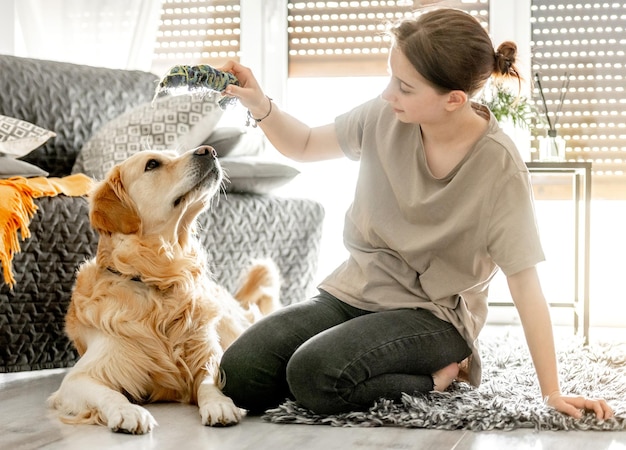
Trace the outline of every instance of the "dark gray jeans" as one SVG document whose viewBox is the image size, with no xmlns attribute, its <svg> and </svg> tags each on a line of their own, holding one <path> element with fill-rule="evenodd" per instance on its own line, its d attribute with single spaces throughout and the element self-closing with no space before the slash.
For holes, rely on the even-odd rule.
<svg viewBox="0 0 626 450">
<path fill-rule="evenodd" d="M 472 353 L 465 341 L 451 324 L 437 318 L 429 311 L 418 309 L 407 309 L 373 312 L 355 308 L 322 291 L 319 295 L 310 300 L 283 308 L 253 325 L 226 350 L 220 364 L 225 383 L 223 390 L 239 407 L 258 413 L 276 406 L 290 397 L 305 407 L 320 414 L 329 414 L 366 409 L 382 398 L 397 400 L 404 393 L 428 392 L 433 389 L 432 373 L 454 362 L 460 362 Z"/>
</svg>

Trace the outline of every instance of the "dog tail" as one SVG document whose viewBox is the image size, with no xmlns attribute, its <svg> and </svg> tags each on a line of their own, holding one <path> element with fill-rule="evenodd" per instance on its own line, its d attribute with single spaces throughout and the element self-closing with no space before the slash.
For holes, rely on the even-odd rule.
<svg viewBox="0 0 626 450">
<path fill-rule="evenodd" d="M 270 259 L 263 259 L 259 260 L 255 260 L 247 270 L 244 275 L 242 283 L 240 287 L 236 292 L 235 297 L 244 308 L 250 310 L 256 306 L 264 317 L 266 315 L 280 307 L 280 277 L 279 270 L 275 263 Z"/>
</svg>

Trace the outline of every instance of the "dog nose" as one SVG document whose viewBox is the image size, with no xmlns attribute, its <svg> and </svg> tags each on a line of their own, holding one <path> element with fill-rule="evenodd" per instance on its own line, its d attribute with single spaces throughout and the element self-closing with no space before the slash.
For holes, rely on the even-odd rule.
<svg viewBox="0 0 626 450">
<path fill-rule="evenodd" d="M 200 156 L 206 156 L 210 155 L 214 158 L 218 157 L 216 150 L 213 147 L 206 145 L 198 147 L 195 151 L 194 154 Z"/>
</svg>

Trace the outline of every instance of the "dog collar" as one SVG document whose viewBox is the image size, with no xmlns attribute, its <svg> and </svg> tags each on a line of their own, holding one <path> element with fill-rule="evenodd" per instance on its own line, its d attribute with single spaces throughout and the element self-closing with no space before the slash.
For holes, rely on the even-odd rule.
<svg viewBox="0 0 626 450">
<path fill-rule="evenodd" d="M 119 276 L 127 276 L 120 272 L 110 267 L 107 267 L 107 270 L 112 273 Z M 142 281 L 141 277 L 137 275 L 130 278 L 132 282 L 133 281 L 142 282 Z"/>
</svg>

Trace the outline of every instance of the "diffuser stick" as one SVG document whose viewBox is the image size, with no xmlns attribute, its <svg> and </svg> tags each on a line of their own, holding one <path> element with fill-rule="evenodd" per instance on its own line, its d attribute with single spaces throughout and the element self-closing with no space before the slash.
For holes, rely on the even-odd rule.
<svg viewBox="0 0 626 450">
<path fill-rule="evenodd" d="M 543 104 L 545 113 L 549 128 L 549 130 L 553 130 L 554 129 L 551 121 L 549 116 L 548 109 L 545 97 L 541 83 L 541 81 L 539 73 L 536 73 L 535 75 L 540 94 Z"/>
<path fill-rule="evenodd" d="M 560 114 L 563 106 L 564 101 L 568 91 L 570 81 L 569 74 L 565 72 L 560 94 L 559 101 L 555 115 L 555 119 L 554 124 L 555 128 L 560 118 Z"/>
</svg>

